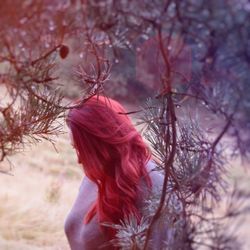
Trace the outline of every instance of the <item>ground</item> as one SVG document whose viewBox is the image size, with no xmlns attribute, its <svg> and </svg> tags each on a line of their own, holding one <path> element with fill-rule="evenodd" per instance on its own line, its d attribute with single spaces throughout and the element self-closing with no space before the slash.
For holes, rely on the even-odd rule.
<svg viewBox="0 0 250 250">
<path fill-rule="evenodd" d="M 76 162 L 74 151 L 69 142 L 67 134 L 63 134 L 56 141 L 58 154 L 49 142 L 43 142 L 26 150 L 27 152 L 21 154 L 17 154 L 10 158 L 13 168 L 11 172 L 13 175 L 0 174 L 1 189 L 0 196 L 0 249 L 3 250 L 34 250 L 38 249 L 49 250 L 62 250 L 69 249 L 63 229 L 65 218 L 70 209 L 78 191 L 79 186 L 82 176 L 82 172 L 79 165 Z M 7 161 L 0 165 L 10 166 Z"/>
</svg>

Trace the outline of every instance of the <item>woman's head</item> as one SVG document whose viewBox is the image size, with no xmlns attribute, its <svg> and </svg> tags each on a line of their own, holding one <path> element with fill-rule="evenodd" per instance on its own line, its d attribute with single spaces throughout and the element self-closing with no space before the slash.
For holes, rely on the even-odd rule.
<svg viewBox="0 0 250 250">
<path fill-rule="evenodd" d="M 93 96 L 78 107 L 71 109 L 66 120 L 71 132 L 74 146 L 77 152 L 79 161 L 83 166 L 84 171 L 87 177 L 97 184 L 98 188 L 98 200 L 93 208 L 85 218 L 87 223 L 97 212 L 99 216 L 99 221 L 107 221 L 117 223 L 126 216 L 133 213 L 139 218 L 138 212 L 135 206 L 135 202 L 137 195 L 139 180 L 144 176 L 147 182 L 150 183 L 145 167 L 146 163 L 149 159 L 151 154 L 140 135 L 134 127 L 127 115 L 125 110 L 119 103 L 112 99 L 101 96 Z"/>
<path fill-rule="evenodd" d="M 73 109 L 68 113 L 67 122 L 72 136 L 73 144 L 78 154 L 79 161 L 83 164 L 84 171 L 87 176 L 94 181 L 101 178 L 106 174 L 110 175 L 114 174 L 114 170 L 111 163 L 117 161 L 128 152 L 121 152 L 124 150 L 132 150 L 139 155 L 144 164 L 146 163 L 150 156 L 148 149 L 143 142 L 141 137 L 126 114 L 126 111 L 119 103 L 112 99 L 101 96 L 94 96 L 79 107 Z M 98 167 L 98 171 L 94 170 Z"/>
</svg>

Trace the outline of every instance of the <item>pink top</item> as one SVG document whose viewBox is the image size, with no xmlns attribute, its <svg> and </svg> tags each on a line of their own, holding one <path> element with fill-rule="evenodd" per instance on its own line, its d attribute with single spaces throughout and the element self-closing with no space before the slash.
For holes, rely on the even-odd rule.
<svg viewBox="0 0 250 250">
<path fill-rule="evenodd" d="M 95 184 L 85 176 L 80 186 L 78 195 L 71 210 L 68 215 L 65 222 L 65 231 L 71 250 L 91 250 L 102 249 L 111 250 L 112 247 L 103 246 L 103 244 L 107 243 L 107 240 L 101 231 L 96 216 L 87 224 L 84 224 L 83 221 L 85 215 L 94 201 L 96 200 L 97 196 L 97 188 Z M 147 169 L 150 175 L 152 181 L 153 187 L 153 191 L 156 187 L 158 190 L 161 186 L 163 181 L 163 176 L 156 171 L 152 171 L 154 164 L 151 160 L 147 165 Z M 153 241 L 154 249 L 161 249 L 160 244 L 159 233 L 153 236 Z M 145 200 L 145 197 L 148 192 L 145 192 L 145 196 L 140 198 L 141 199 L 138 203 L 139 208 L 143 206 L 143 200 Z M 146 188 L 145 183 L 141 185 L 143 190 L 147 189 Z M 156 248 L 156 244 L 158 245 Z"/>
</svg>

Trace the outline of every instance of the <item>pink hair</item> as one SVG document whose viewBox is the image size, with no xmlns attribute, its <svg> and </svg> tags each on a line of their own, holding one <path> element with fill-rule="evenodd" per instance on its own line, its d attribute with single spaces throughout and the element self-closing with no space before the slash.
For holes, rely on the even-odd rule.
<svg viewBox="0 0 250 250">
<path fill-rule="evenodd" d="M 72 133 L 74 145 L 78 153 L 79 160 L 83 166 L 84 171 L 87 177 L 93 181 L 98 186 L 98 197 L 96 201 L 85 216 L 84 222 L 87 223 L 97 214 L 99 222 L 119 224 L 121 220 L 132 214 L 139 220 L 141 216 L 140 212 L 136 206 L 136 202 L 139 194 L 139 183 L 143 177 L 149 187 L 151 187 L 151 180 L 147 173 L 145 166 L 151 156 L 151 154 L 148 148 L 126 114 L 121 114 L 126 112 L 124 108 L 116 101 L 102 96 L 94 96 L 77 108 L 73 108 L 69 113 L 67 119 L 67 123 Z M 109 238 L 114 238 L 115 234 L 114 229 L 100 225 L 102 229 Z"/>
</svg>

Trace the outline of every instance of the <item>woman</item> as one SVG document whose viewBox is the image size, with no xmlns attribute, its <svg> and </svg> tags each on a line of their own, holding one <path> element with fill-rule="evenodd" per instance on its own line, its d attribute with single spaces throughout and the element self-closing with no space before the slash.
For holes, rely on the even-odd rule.
<svg viewBox="0 0 250 250">
<path fill-rule="evenodd" d="M 65 222 L 65 230 L 70 246 L 72 250 L 93 249 L 114 249 L 111 245 L 107 246 L 108 242 L 115 238 L 116 231 L 111 227 L 105 226 L 101 223 L 118 224 L 124 219 L 131 215 L 135 216 L 138 222 L 142 216 L 142 212 L 143 202 L 150 193 L 153 185 L 154 188 L 162 183 L 162 177 L 154 173 L 149 173 L 152 168 L 151 153 L 139 134 L 132 124 L 123 107 L 117 102 L 111 99 L 100 96 L 93 96 L 83 104 L 70 110 L 67 119 L 67 123 L 70 130 L 71 139 L 78 156 L 78 162 L 82 165 L 85 175 L 79 190 L 79 193 L 74 205 Z"/>
</svg>

